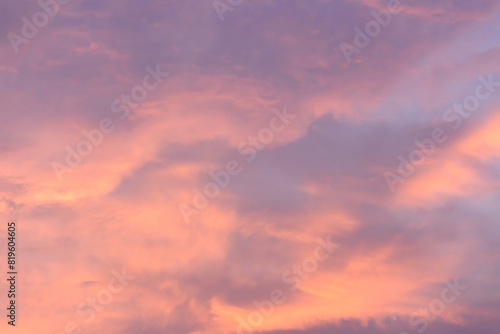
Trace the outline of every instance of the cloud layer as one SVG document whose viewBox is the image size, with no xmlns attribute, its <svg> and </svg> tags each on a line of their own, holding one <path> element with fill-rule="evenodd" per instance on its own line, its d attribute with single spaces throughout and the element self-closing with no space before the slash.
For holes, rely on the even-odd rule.
<svg viewBox="0 0 500 334">
<path fill-rule="evenodd" d="M 153 333 L 200 334 L 260 332 L 274 334 L 306 334 L 495 333 L 500 326 L 497 313 L 500 307 L 498 201 L 500 197 L 500 121 L 499 12 L 495 1 L 399 1 L 399 12 L 372 38 L 366 31 L 367 24 L 388 11 L 388 4 L 378 0 L 146 1 L 46 1 L 47 24 L 33 25 L 44 17 L 40 3 L 8 0 L 1 4 L 0 36 L 0 96 L 3 108 L 0 112 L 0 205 L 3 218 L 18 223 L 19 267 L 19 330 L 28 333 Z M 428 152 L 416 144 L 432 137 L 437 128 L 447 137 Z M 358 30 L 371 40 L 366 47 L 356 46 Z M 339 45 L 347 43 L 358 49 L 347 58 Z M 474 102 L 477 86 L 489 97 Z M 25 37 L 30 24 L 38 31 L 33 37 Z M 399 178 L 391 188 L 387 172 Z M 113 129 L 106 133 L 101 126 L 104 119 Z M 241 172 L 231 174 L 228 162 Z M 168 72 L 169 76 L 157 77 L 154 72 Z"/>
</svg>

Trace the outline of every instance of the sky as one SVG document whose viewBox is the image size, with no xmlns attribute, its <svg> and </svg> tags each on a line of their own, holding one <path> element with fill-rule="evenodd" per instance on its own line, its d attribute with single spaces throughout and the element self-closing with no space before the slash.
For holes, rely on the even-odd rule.
<svg viewBox="0 0 500 334">
<path fill-rule="evenodd" d="M 1 333 L 220 334 L 253 333 L 280 334 L 497 334 L 500 327 L 500 228 L 498 223 L 500 192 L 500 9 L 495 0 L 179 0 L 40 0 L 0 0 L 0 232 L 2 279 L 0 285 Z M 16 318 L 14 327 L 8 315 L 7 221 L 16 223 Z"/>
</svg>

